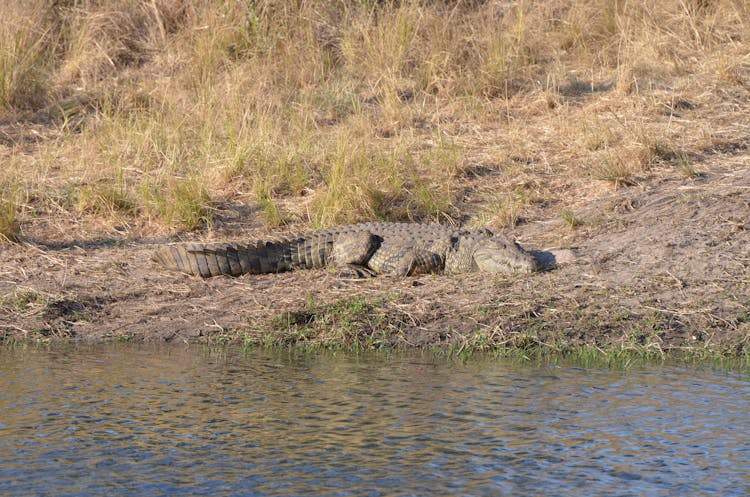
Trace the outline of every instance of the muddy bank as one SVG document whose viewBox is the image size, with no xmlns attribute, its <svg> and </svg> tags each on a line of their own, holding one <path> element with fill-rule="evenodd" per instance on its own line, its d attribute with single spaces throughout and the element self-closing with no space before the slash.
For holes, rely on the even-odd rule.
<svg viewBox="0 0 750 497">
<path fill-rule="evenodd" d="M 43 219 L 28 228 L 26 242 L 0 247 L 0 336 L 7 340 L 100 340 L 281 343 L 303 343 L 355 347 L 387 346 L 480 348 L 502 346 L 541 347 L 552 351 L 586 344 L 601 347 L 649 347 L 660 350 L 703 349 L 733 354 L 747 352 L 750 321 L 750 155 L 734 155 L 731 160 L 688 179 L 671 170 L 631 187 L 618 189 L 571 212 L 565 219 L 552 214 L 547 220 L 519 225 L 513 234 L 529 249 L 551 251 L 561 260 L 558 269 L 517 278 L 473 274 L 454 276 L 432 275 L 401 279 L 379 278 L 358 281 L 342 280 L 324 270 L 204 280 L 164 270 L 149 260 L 154 247 L 167 239 L 102 237 L 56 240 L 44 237 Z M 265 234 L 251 228 L 244 231 L 228 220 L 225 229 L 213 232 L 225 239 L 241 239 Z"/>
</svg>

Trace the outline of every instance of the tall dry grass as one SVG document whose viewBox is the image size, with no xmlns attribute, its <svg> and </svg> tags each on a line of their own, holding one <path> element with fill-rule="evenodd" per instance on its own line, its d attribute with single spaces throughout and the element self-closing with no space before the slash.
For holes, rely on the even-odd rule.
<svg viewBox="0 0 750 497">
<path fill-rule="evenodd" d="M 750 7 L 742 0 L 594 0 L 425 2 L 421 1 L 198 2 L 193 0 L 113 0 L 31 3 L 13 0 L 0 22 L 0 113 L 17 123 L 24 111 L 48 117 L 59 132 L 29 148 L 21 137 L 3 141 L 14 158 L 0 174 L 2 185 L 14 181 L 44 209 L 45 200 L 79 215 L 141 219 L 155 227 L 193 229 L 208 223 L 217 203 L 253 202 L 269 226 L 289 222 L 320 226 L 376 218 L 450 221 L 468 218 L 510 226 L 530 216 L 543 204 L 565 203 L 572 195 L 591 193 L 590 182 L 628 185 L 656 165 L 711 141 L 709 120 L 691 128 L 677 124 L 666 100 L 712 101 L 717 84 L 741 89 L 747 84 Z"/>
</svg>

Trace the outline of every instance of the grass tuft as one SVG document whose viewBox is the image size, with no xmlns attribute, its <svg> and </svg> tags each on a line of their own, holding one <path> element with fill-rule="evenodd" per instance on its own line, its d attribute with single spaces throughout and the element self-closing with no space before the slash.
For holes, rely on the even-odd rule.
<svg viewBox="0 0 750 497">
<path fill-rule="evenodd" d="M 3 19 L 0 25 L 0 112 L 17 108 L 24 109 L 37 108 L 44 104 L 49 89 L 52 84 L 48 74 L 53 62 L 54 50 L 54 34 L 49 22 L 49 9 L 41 2 L 30 2 L 25 5 L 19 1 L 10 0 L 3 8 Z"/>
<path fill-rule="evenodd" d="M 697 177 L 699 174 L 685 152 L 680 152 L 677 154 L 678 168 L 679 172 L 685 179 Z"/>
<path fill-rule="evenodd" d="M 584 225 L 585 224 L 583 219 L 575 215 L 573 211 L 566 209 L 561 212 L 561 217 L 571 229 L 575 229 Z"/>
<path fill-rule="evenodd" d="M 16 188 L 10 187 L 3 187 L 0 191 L 0 244 L 4 243 L 15 242 L 20 239 L 20 223 L 19 219 L 20 205 L 20 194 Z"/>
<path fill-rule="evenodd" d="M 177 178 L 170 181 L 166 187 L 166 191 L 152 192 L 157 214 L 164 218 L 167 223 L 189 231 L 210 224 L 213 210 L 211 199 L 206 186 L 200 178 L 194 177 L 187 178 Z"/>
<path fill-rule="evenodd" d="M 505 228 L 514 228 L 523 218 L 523 213 L 528 201 L 525 194 L 522 191 L 518 190 L 507 195 L 498 195 L 489 199 L 478 219 L 478 225 L 484 225 L 488 224 Z"/>
<path fill-rule="evenodd" d="M 286 224 L 286 217 L 282 212 L 277 203 L 273 199 L 269 192 L 259 194 L 257 197 L 261 208 L 261 214 L 266 224 L 273 227 L 277 227 Z"/>
<path fill-rule="evenodd" d="M 609 182 L 616 188 L 624 186 L 630 186 L 635 184 L 634 176 L 633 172 L 626 162 L 622 158 L 614 157 L 607 157 L 590 168 L 592 176 L 595 179 Z"/>
<path fill-rule="evenodd" d="M 106 183 L 83 185 L 74 194 L 76 207 L 78 211 L 110 216 L 119 212 L 127 214 L 134 215 L 138 213 L 138 207 L 134 200 L 130 197 L 130 193 L 120 186 Z"/>
</svg>

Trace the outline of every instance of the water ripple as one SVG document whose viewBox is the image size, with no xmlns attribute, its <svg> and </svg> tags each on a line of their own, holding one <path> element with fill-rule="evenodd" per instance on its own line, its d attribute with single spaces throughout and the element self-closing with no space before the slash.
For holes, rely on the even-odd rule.
<svg viewBox="0 0 750 497">
<path fill-rule="evenodd" d="M 296 356 L 288 353 L 213 353 L 194 349 L 110 347 L 69 351 L 0 351 L 0 494 L 9 497 L 32 495 L 206 495 L 217 496 L 326 495 L 562 495 L 637 496 L 718 495 L 750 495 L 749 382 L 744 375 L 661 367 L 629 372 L 589 371 L 578 368 L 521 367 L 495 360 L 464 365 L 413 357 Z"/>
</svg>

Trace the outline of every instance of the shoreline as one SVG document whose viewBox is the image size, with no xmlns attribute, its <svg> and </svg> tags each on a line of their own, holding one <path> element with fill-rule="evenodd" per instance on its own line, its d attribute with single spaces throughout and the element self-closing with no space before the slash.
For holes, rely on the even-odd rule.
<svg viewBox="0 0 750 497">
<path fill-rule="evenodd" d="M 630 350 L 661 356 L 672 352 L 711 356 L 747 357 L 750 332 L 750 264 L 748 260 L 750 205 L 747 200 L 750 167 L 716 168 L 696 179 L 663 176 L 638 187 L 621 188 L 575 212 L 583 224 L 573 230 L 561 218 L 519 225 L 515 231 L 525 248 L 566 254 L 569 258 L 552 271 L 517 276 L 471 274 L 344 280 L 324 270 L 202 279 L 162 269 L 148 259 L 158 243 L 145 239 L 76 241 L 46 245 L 28 242 L 0 247 L 3 295 L 0 331 L 2 341 L 55 342 L 150 341 L 280 346 L 295 345 L 344 349 L 413 348 L 461 351 L 504 350 L 565 352 L 580 349 L 602 350 L 605 355 Z"/>
</svg>

